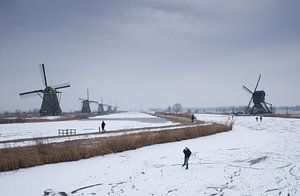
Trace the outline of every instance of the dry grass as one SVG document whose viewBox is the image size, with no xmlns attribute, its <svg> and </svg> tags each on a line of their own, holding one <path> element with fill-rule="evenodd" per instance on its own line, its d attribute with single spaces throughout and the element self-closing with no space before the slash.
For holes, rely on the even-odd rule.
<svg viewBox="0 0 300 196">
<path fill-rule="evenodd" d="M 15 118 L 10 118 L 0 117 L 0 124 L 17 123 L 25 123 L 42 122 L 60 121 L 78 120 L 83 119 L 87 119 L 88 117 L 95 116 L 95 114 L 76 114 L 72 115 L 68 115 L 60 116 L 60 118 L 51 119 L 36 117 L 38 118 L 28 118 L 23 116 L 19 116 Z"/>
<path fill-rule="evenodd" d="M 184 140 L 228 131 L 232 129 L 232 125 L 213 124 L 209 125 L 199 126 L 189 128 L 177 129 L 152 132 L 146 132 L 129 134 L 104 138 L 98 138 L 83 140 L 78 140 L 52 144 L 43 144 L 37 140 L 37 145 L 24 147 L 0 149 L 0 171 L 6 171 L 46 164 L 84 159 L 100 155 L 102 155 L 130 150 L 150 145 Z"/>
<path fill-rule="evenodd" d="M 171 113 L 166 113 L 158 112 L 154 114 L 156 116 L 162 118 L 164 118 L 170 121 L 177 122 L 178 122 L 182 124 L 187 124 L 191 123 L 191 121 L 192 113 L 181 113 L 177 114 Z M 196 121 L 196 122 L 203 123 L 205 122 L 197 120 Z"/>
</svg>

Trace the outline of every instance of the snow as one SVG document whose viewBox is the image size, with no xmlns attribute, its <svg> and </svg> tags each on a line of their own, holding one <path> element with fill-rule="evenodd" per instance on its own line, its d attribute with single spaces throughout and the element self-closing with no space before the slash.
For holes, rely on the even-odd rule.
<svg viewBox="0 0 300 196">
<path fill-rule="evenodd" d="M 128 118 L 135 118 L 133 119 L 140 118 L 155 118 L 156 120 L 157 116 L 156 118 L 155 116 L 144 113 L 138 112 L 123 112 L 121 113 L 116 113 L 107 115 L 103 115 L 92 117 L 90 118 L 93 119 L 97 118 L 106 119 L 111 119 Z"/>
<path fill-rule="evenodd" d="M 136 133 L 143 132 L 156 131 L 160 131 L 174 129 L 185 128 L 197 126 L 204 126 L 210 124 L 208 123 L 204 123 L 200 125 L 199 124 L 179 125 L 181 124 L 172 123 L 172 125 L 161 126 L 157 127 L 150 127 L 144 128 L 146 127 L 132 129 L 128 129 L 124 130 L 107 132 L 104 133 L 94 132 L 82 135 L 76 135 L 60 137 L 48 138 L 31 139 L 24 141 L 12 141 L 14 140 L 6 141 L 0 144 L 0 149 L 3 148 L 7 148 L 20 147 L 34 145 L 42 143 L 45 144 L 61 142 L 68 141 L 83 139 L 87 139 L 103 137 L 119 136 L 119 135 Z"/>
<path fill-rule="evenodd" d="M 77 134 L 85 133 L 98 132 L 101 124 L 102 120 L 105 120 L 106 126 L 106 131 L 111 131 L 123 129 L 127 129 L 147 127 L 152 127 L 172 125 L 176 123 L 171 122 L 151 115 L 140 113 L 120 113 L 108 115 L 100 116 L 96 118 L 85 120 L 76 120 L 64 121 L 46 122 L 22 123 L 0 124 L 0 141 L 29 138 L 43 137 L 52 136 L 58 136 L 58 129 L 76 129 Z"/>
<path fill-rule="evenodd" d="M 300 183 L 300 119 L 264 118 L 262 122 L 256 122 L 255 117 L 243 117 L 234 117 L 234 126 L 232 131 L 209 136 L 179 142 L 155 145 L 134 150 L 72 162 L 52 164 L 14 171 L 0 173 L 0 187 L 1 195 L 22 196 L 22 195 L 41 196 L 46 189 L 52 189 L 53 193 L 64 192 L 71 196 L 88 195 L 228 195 L 232 196 L 249 195 L 299 195 Z M 197 119 L 202 120 L 227 122 L 230 117 L 226 116 L 197 114 Z M 181 165 L 183 161 L 182 149 L 187 146 L 193 153 L 189 162 L 189 169 L 185 170 Z"/>
</svg>

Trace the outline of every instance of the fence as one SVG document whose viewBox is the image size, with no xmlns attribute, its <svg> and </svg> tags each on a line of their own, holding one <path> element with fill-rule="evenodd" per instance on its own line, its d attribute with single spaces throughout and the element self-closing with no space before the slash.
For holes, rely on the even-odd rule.
<svg viewBox="0 0 300 196">
<path fill-rule="evenodd" d="M 59 136 L 72 135 L 76 135 L 76 129 L 58 129 L 58 134 Z"/>
</svg>

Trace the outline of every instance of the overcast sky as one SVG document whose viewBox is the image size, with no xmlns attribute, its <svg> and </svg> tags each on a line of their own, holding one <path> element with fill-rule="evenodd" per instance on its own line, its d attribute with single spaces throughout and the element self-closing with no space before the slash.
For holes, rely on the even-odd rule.
<svg viewBox="0 0 300 196">
<path fill-rule="evenodd" d="M 252 90 L 255 86 L 258 76 L 263 74 L 258 88 L 266 91 L 266 101 L 276 106 L 300 104 L 300 0 L 194 0 L 174 0 L 170 1 L 156 0 L 120 0 L 111 1 L 91 0 L 87 1 L 71 0 L 0 0 L 0 98 L 1 102 L 0 111 L 17 109 L 26 110 L 40 107 L 42 101 L 38 96 L 21 99 L 18 93 L 44 88 L 38 64 L 45 63 L 49 85 L 55 85 L 70 81 L 71 88 L 62 89 L 61 107 L 63 111 L 80 110 L 79 97 L 85 98 L 88 87 L 91 99 L 100 100 L 102 96 L 105 102 L 112 104 L 118 103 L 121 109 L 137 109 L 153 107 L 166 107 L 178 102 L 185 106 L 213 106 L 246 105 L 251 97 L 241 88 L 243 84 Z"/>
</svg>

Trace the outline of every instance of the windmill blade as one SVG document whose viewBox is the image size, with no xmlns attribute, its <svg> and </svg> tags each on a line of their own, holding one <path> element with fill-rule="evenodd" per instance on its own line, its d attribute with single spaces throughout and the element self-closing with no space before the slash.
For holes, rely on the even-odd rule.
<svg viewBox="0 0 300 196">
<path fill-rule="evenodd" d="M 265 104 L 272 106 L 272 104 L 271 103 L 265 102 Z"/>
<path fill-rule="evenodd" d="M 47 80 L 45 70 L 44 64 L 40 64 L 40 71 L 42 76 L 43 84 L 46 86 L 44 87 L 48 87 L 47 82 Z"/>
<path fill-rule="evenodd" d="M 89 100 L 90 104 L 91 103 L 99 104 L 97 101 Z"/>
<path fill-rule="evenodd" d="M 247 88 L 247 87 L 243 85 L 243 89 L 250 94 L 253 94 L 253 92 Z"/>
<path fill-rule="evenodd" d="M 20 98 L 24 99 L 25 98 L 29 98 L 38 96 L 42 98 L 43 96 L 42 97 L 41 93 L 32 93 L 30 94 L 20 95 Z"/>
<path fill-rule="evenodd" d="M 260 81 L 261 75 L 260 73 L 255 89 L 254 88 L 254 92 L 255 92 L 257 88 Z"/>
<path fill-rule="evenodd" d="M 57 89 L 61 87 L 67 86 L 70 85 L 70 82 L 65 82 L 67 83 L 64 83 L 52 86 L 52 88 Z"/>
<path fill-rule="evenodd" d="M 246 112 L 248 112 L 248 111 L 250 107 L 250 105 L 253 99 L 253 96 L 251 96 L 251 98 L 247 106 Z"/>
<path fill-rule="evenodd" d="M 87 88 L 87 100 L 89 100 L 89 90 Z"/>
<path fill-rule="evenodd" d="M 65 88 L 71 87 L 72 86 L 68 83 L 64 83 L 66 84 L 58 85 L 56 85 L 58 86 L 54 88 L 55 90 Z"/>
<path fill-rule="evenodd" d="M 43 92 L 42 88 L 41 90 L 30 91 L 18 94 L 21 96 L 26 95 L 28 94 L 39 93 Z"/>
<path fill-rule="evenodd" d="M 80 99 L 78 100 L 84 101 L 87 99 L 78 98 Z"/>
</svg>

